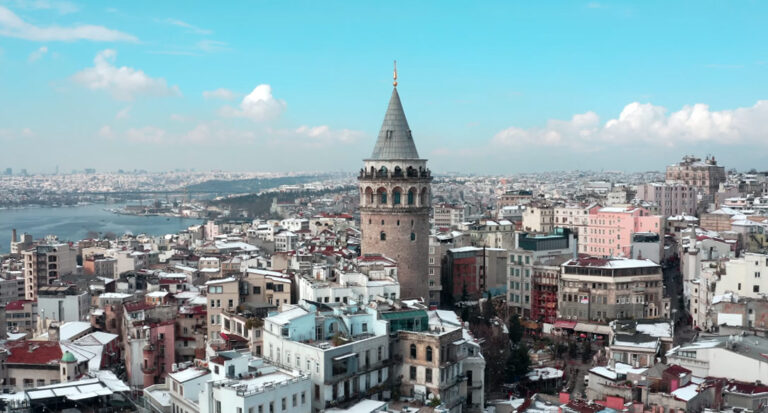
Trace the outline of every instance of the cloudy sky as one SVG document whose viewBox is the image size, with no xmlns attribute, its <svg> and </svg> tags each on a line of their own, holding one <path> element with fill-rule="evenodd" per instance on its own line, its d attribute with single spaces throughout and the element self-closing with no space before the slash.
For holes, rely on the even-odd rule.
<svg viewBox="0 0 768 413">
<path fill-rule="evenodd" d="M 398 59 L 400 94 L 419 150 L 435 170 L 501 174 L 531 170 L 598 169 L 642 170 L 659 169 L 686 154 L 715 154 L 727 167 L 767 169 L 768 123 L 768 6 L 762 2 L 668 1 L 618 2 L 475 2 L 469 9 L 456 2 L 335 2 L 209 2 L 0 0 L 0 166 L 47 172 L 77 168 L 166 170 L 174 168 L 241 170 L 355 170 L 372 149 L 391 91 L 392 59 Z"/>
</svg>

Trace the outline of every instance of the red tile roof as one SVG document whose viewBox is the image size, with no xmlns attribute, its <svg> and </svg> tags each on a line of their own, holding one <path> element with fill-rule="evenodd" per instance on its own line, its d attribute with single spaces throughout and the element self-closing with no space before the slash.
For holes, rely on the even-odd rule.
<svg viewBox="0 0 768 413">
<path fill-rule="evenodd" d="M 671 365 L 670 367 L 665 370 L 664 369 L 664 373 L 668 373 L 669 374 L 678 376 L 691 373 L 691 370 L 690 370 L 678 365 Z"/>
<path fill-rule="evenodd" d="M 6 304 L 6 311 L 11 310 L 23 310 L 24 304 L 26 303 L 35 302 L 31 300 L 16 300 L 18 301 L 13 301 Z"/>
<path fill-rule="evenodd" d="M 144 310 L 149 309 L 155 307 L 154 305 L 146 302 L 131 302 L 129 303 L 125 303 L 124 306 L 126 311 L 128 312 L 132 312 Z"/>
<path fill-rule="evenodd" d="M 58 342 L 44 341 L 24 341 L 8 342 L 6 345 L 10 353 L 7 359 L 6 363 L 40 365 L 45 365 L 58 364 L 61 359 L 63 354 L 60 346 Z"/>
</svg>

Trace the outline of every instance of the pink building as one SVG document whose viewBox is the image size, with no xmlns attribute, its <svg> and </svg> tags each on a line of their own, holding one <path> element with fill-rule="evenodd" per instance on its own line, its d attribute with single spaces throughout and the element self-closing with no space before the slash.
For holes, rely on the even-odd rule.
<svg viewBox="0 0 768 413">
<path fill-rule="evenodd" d="M 636 198 L 639 200 L 656 203 L 659 207 L 659 213 L 664 216 L 670 216 L 685 215 L 692 216 L 695 214 L 697 201 L 695 187 L 682 184 L 649 183 L 638 187 Z"/>
<path fill-rule="evenodd" d="M 641 232 L 649 232 L 663 235 L 663 217 L 659 215 L 650 215 L 649 211 L 643 208 L 635 207 L 605 207 L 592 212 L 589 216 L 588 224 L 583 234 L 579 235 L 579 252 L 593 256 L 608 257 L 631 257 L 631 249 L 632 235 Z"/>
</svg>

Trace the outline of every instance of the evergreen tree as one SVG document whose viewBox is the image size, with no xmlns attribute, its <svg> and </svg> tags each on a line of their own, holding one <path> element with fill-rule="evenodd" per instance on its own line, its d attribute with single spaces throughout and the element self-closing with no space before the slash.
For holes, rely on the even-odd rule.
<svg viewBox="0 0 768 413">
<path fill-rule="evenodd" d="M 523 334 L 523 328 L 520 321 L 520 315 L 516 314 L 511 316 L 508 324 L 509 336 L 510 341 L 514 344 L 516 344 L 520 342 L 522 338 Z"/>
</svg>

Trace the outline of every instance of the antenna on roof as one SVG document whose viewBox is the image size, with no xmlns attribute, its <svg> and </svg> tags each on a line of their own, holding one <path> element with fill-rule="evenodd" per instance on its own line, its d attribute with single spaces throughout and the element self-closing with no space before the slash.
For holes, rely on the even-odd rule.
<svg viewBox="0 0 768 413">
<path fill-rule="evenodd" d="M 394 78 L 393 85 L 395 87 L 397 87 L 398 84 L 397 79 L 397 69 L 396 60 L 394 60 L 394 67 L 393 80 Z"/>
</svg>

